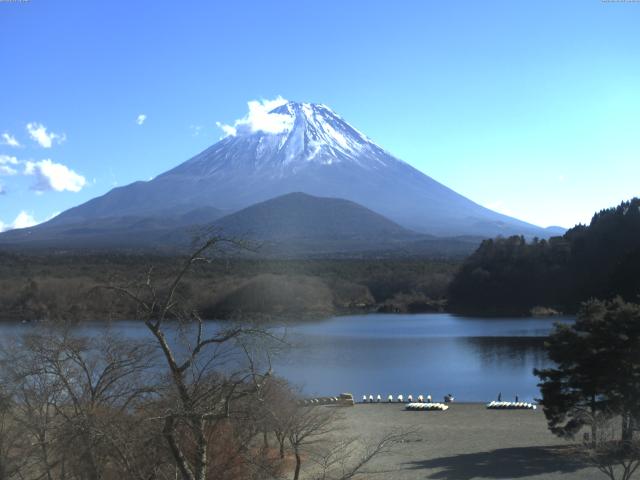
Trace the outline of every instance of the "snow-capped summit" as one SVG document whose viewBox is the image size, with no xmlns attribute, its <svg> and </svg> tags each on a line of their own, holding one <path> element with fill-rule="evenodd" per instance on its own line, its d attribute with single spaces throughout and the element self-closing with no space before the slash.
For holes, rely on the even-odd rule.
<svg viewBox="0 0 640 480">
<path fill-rule="evenodd" d="M 324 164 L 329 164 L 342 161 L 354 161 L 358 164 L 364 153 L 376 160 L 376 156 L 386 156 L 385 152 L 363 134 L 350 125 L 328 107 L 321 104 L 289 102 L 269 112 L 276 115 L 285 115 L 291 118 L 291 127 L 280 134 L 280 149 L 284 154 L 285 161 L 314 161 Z M 260 141 L 267 143 L 268 139 L 264 137 Z"/>
<path fill-rule="evenodd" d="M 248 115 L 231 125 L 220 125 L 228 135 L 191 159 L 147 182 L 136 182 L 127 186 L 114 189 L 105 195 L 62 213 L 49 223 L 57 225 L 85 222 L 98 218 L 127 217 L 147 217 L 160 218 L 205 208 L 230 213 L 269 199 L 293 192 L 302 192 L 313 196 L 340 198 L 356 202 L 414 231 L 444 236 L 461 235 L 476 235 L 489 236 L 519 234 L 544 237 L 549 235 L 544 229 L 489 210 L 462 196 L 388 153 L 326 106 L 320 104 L 289 102 L 283 101 L 267 109 L 259 102 L 250 102 Z"/>
<path fill-rule="evenodd" d="M 390 162 L 399 162 L 363 134 L 350 125 L 328 107 L 320 104 L 288 102 L 268 112 L 270 120 L 262 119 L 254 125 L 241 124 L 238 128 L 232 128 L 232 133 L 205 152 L 168 173 L 174 174 L 186 171 L 197 171 L 199 175 L 213 174 L 223 168 L 245 166 L 254 170 L 264 172 L 269 176 L 283 176 L 303 169 L 310 163 L 327 166 L 343 163 L 351 163 L 365 169 L 375 169 L 386 165 Z M 212 162 L 212 156 L 216 156 L 216 161 Z"/>
</svg>

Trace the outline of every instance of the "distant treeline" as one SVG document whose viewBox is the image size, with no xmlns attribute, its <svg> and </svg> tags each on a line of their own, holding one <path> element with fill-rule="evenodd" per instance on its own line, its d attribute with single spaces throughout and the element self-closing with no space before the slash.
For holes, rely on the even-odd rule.
<svg viewBox="0 0 640 480">
<path fill-rule="evenodd" d="M 616 207 L 597 212 L 593 217 L 589 226 L 579 225 L 567 231 L 565 235 L 547 240 L 534 239 L 531 243 L 518 236 L 487 240 L 467 259 L 449 287 L 449 308 L 455 311 L 488 314 L 526 314 L 536 307 L 546 307 L 568 313 L 576 312 L 581 302 L 591 298 L 607 299 L 618 295 L 629 301 L 637 301 L 640 294 L 640 199 L 635 198 Z"/>
<path fill-rule="evenodd" d="M 376 311 L 430 311 L 442 308 L 447 287 L 460 263 L 455 261 L 420 259 L 336 259 L 293 260 L 275 259 L 214 258 L 210 262 L 199 264 L 191 271 L 181 286 L 180 294 L 189 308 L 196 310 L 205 318 L 224 318 L 255 314 L 279 317 L 324 317 L 341 313 Z M 88 319 L 131 319 L 137 316 L 136 306 L 98 287 L 113 284 L 121 285 L 144 280 L 152 266 L 152 276 L 161 285 L 180 268 L 182 257 L 131 255 L 110 253 L 86 255 L 69 253 L 46 256 L 0 252 L 0 320 L 72 319 L 82 321 Z"/>
</svg>

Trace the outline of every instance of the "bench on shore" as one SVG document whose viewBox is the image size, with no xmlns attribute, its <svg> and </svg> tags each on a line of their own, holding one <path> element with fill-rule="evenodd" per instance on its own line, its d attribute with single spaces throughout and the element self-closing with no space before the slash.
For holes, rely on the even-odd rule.
<svg viewBox="0 0 640 480">
<path fill-rule="evenodd" d="M 526 402 L 513 402 L 497 401 L 493 401 L 486 405 L 486 409 L 527 409 L 534 410 L 538 407 L 534 404 Z"/>
</svg>

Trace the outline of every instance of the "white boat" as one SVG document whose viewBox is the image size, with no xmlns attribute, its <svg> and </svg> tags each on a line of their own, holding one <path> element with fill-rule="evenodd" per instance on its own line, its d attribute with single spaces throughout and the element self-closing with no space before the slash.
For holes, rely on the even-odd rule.
<svg viewBox="0 0 640 480">
<path fill-rule="evenodd" d="M 486 405 L 486 409 L 523 409 L 536 410 L 537 406 L 535 404 L 526 402 L 519 402 L 497 401 L 492 401 Z"/>
</svg>

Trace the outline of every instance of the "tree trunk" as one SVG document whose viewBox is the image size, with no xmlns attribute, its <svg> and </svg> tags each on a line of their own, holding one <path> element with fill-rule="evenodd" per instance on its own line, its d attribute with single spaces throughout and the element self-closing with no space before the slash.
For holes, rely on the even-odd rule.
<svg viewBox="0 0 640 480">
<path fill-rule="evenodd" d="M 170 416 L 165 419 L 165 424 L 163 430 L 163 434 L 169 446 L 169 448 L 176 463 L 176 466 L 184 480 L 196 480 L 189 467 L 188 462 L 178 444 L 174 436 L 175 433 L 174 428 L 174 419 Z"/>
<path fill-rule="evenodd" d="M 597 421 L 596 398 L 593 394 L 591 401 L 591 443 L 592 447 L 595 447 L 597 443 L 597 432 L 598 434 Z"/>
<path fill-rule="evenodd" d="M 296 447 L 295 451 L 296 465 L 293 480 L 298 480 L 299 478 L 300 471 L 301 467 L 301 457 Z"/>
<path fill-rule="evenodd" d="M 207 464 L 208 466 L 207 450 L 208 442 L 205 433 L 205 420 L 201 416 L 193 419 L 193 425 L 197 439 L 196 462 L 196 480 L 206 480 L 207 474 Z"/>
<path fill-rule="evenodd" d="M 95 446 L 90 434 L 83 437 L 87 447 L 81 456 L 82 463 L 84 463 L 85 473 L 87 480 L 100 480 L 101 476 L 96 460 L 94 453 Z"/>
<path fill-rule="evenodd" d="M 633 437 L 633 432 L 631 420 L 631 415 L 627 412 L 623 412 L 621 416 L 622 426 L 622 438 L 621 438 L 623 442 L 631 442 Z"/>
<path fill-rule="evenodd" d="M 43 462 L 45 466 L 46 472 L 46 476 L 47 480 L 53 480 L 51 472 L 51 466 L 49 462 L 49 458 L 47 445 L 48 439 L 47 435 L 47 431 L 45 428 L 40 435 L 40 446 L 43 459 Z"/>
<path fill-rule="evenodd" d="M 62 480 L 66 480 L 66 458 L 64 454 L 64 452 L 61 459 L 60 475 L 60 479 Z"/>
<path fill-rule="evenodd" d="M 280 459 L 284 459 L 285 455 L 285 449 L 286 435 L 282 434 L 277 431 L 274 432 L 274 433 L 279 446 L 279 451 Z"/>
<path fill-rule="evenodd" d="M 100 480 L 101 478 L 100 473 L 99 475 L 98 469 L 93 456 L 91 453 L 87 453 L 83 458 L 85 465 L 85 473 L 87 480 Z"/>
</svg>

